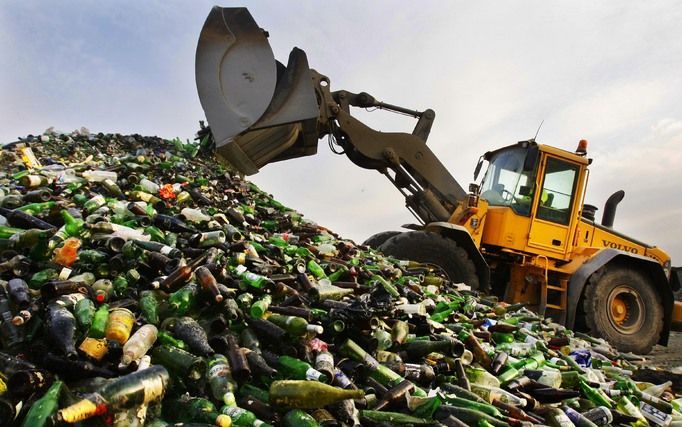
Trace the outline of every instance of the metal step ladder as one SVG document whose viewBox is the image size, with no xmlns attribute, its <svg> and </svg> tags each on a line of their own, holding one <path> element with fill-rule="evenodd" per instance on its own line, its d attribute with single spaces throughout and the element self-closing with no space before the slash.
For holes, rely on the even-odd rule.
<svg viewBox="0 0 682 427">
<path fill-rule="evenodd" d="M 541 291 L 539 309 L 540 314 L 544 316 L 548 309 L 559 312 L 561 319 L 555 319 L 558 320 L 562 320 L 565 318 L 567 307 L 567 294 L 569 281 L 568 277 L 562 277 L 557 280 L 551 282 L 548 280 L 545 281 L 544 286 L 541 286 Z"/>
</svg>

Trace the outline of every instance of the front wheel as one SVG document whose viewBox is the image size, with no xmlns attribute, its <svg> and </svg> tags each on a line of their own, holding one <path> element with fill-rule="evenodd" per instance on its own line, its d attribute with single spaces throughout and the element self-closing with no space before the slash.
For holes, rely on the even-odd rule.
<svg viewBox="0 0 682 427">
<path fill-rule="evenodd" d="M 607 340 L 620 351 L 641 354 L 647 354 L 658 341 L 663 327 L 663 308 L 661 298 L 654 288 L 649 278 L 641 272 L 621 266 L 613 266 L 595 274 L 591 277 L 585 290 L 583 305 L 586 323 L 591 332 Z"/>
<path fill-rule="evenodd" d="M 396 258 L 434 264 L 442 268 L 447 274 L 453 283 L 463 283 L 475 290 L 479 288 L 479 281 L 474 263 L 463 248 L 457 245 L 455 241 L 436 233 L 420 231 L 411 231 L 397 234 L 384 242 L 379 249 L 386 254 Z"/>
<path fill-rule="evenodd" d="M 370 247 L 374 249 L 378 249 L 384 242 L 392 237 L 401 233 L 400 231 L 384 231 L 375 234 L 371 236 L 364 241 L 362 245 Z"/>
</svg>

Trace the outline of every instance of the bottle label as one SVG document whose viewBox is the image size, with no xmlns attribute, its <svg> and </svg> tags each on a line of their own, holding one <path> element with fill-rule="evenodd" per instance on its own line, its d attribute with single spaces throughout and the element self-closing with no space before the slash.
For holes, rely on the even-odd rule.
<svg viewBox="0 0 682 427">
<path fill-rule="evenodd" d="M 147 404 L 151 402 L 154 402 L 162 398 L 164 394 L 166 389 L 163 377 L 159 375 L 155 377 L 147 379 L 142 379 L 142 384 L 144 388 L 144 400 L 141 404 Z"/>
<path fill-rule="evenodd" d="M 160 249 L 160 253 L 167 256 L 172 252 L 174 248 L 173 248 L 169 246 L 164 246 Z"/>
<path fill-rule="evenodd" d="M 569 407 L 565 407 L 564 411 L 570 420 L 576 425 L 578 425 L 580 420 L 580 413 Z"/>
<path fill-rule="evenodd" d="M 305 376 L 307 380 L 313 380 L 318 381 L 322 374 L 318 371 L 316 369 L 310 368 L 306 370 L 306 372 Z"/>
<path fill-rule="evenodd" d="M 421 372 L 421 368 L 419 364 L 406 363 L 404 364 L 405 370 L 405 377 L 409 379 L 419 380 Z"/>
<path fill-rule="evenodd" d="M 379 362 L 370 355 L 368 354 L 364 354 L 363 359 L 363 361 L 368 368 L 373 371 L 374 371 L 378 368 L 379 364 Z"/>
<path fill-rule="evenodd" d="M 210 378 L 223 377 L 227 377 L 230 373 L 230 368 L 225 364 L 217 364 L 210 368 L 207 375 L 210 380 Z"/>
<path fill-rule="evenodd" d="M 70 276 L 72 271 L 70 268 L 64 267 L 63 267 L 59 274 L 59 280 L 67 280 L 69 276 Z"/>
<path fill-rule="evenodd" d="M 561 427 L 574 427 L 574 425 L 570 418 L 565 414 L 562 412 L 557 411 L 555 416 L 553 417 L 556 424 L 560 426 Z"/>
<path fill-rule="evenodd" d="M 331 365 L 333 368 L 334 364 L 334 360 L 333 357 L 330 353 L 326 352 L 322 352 L 317 355 L 317 356 L 315 360 L 315 364 L 318 365 L 322 365 L 327 366 Z"/>
<path fill-rule="evenodd" d="M 252 272 L 245 272 L 244 274 L 244 278 L 248 281 L 256 282 L 257 281 L 260 279 L 260 276 Z M 287 325 L 290 320 L 289 318 L 287 321 Z"/>
<path fill-rule="evenodd" d="M 612 418 L 611 414 L 606 412 L 605 408 L 598 407 L 583 413 L 583 417 L 584 416 L 595 424 L 599 426 L 603 426 L 612 422 Z"/>
<path fill-rule="evenodd" d="M 33 175 L 29 175 L 27 176 L 28 180 L 28 187 L 35 187 L 40 185 L 41 181 L 40 177 L 38 176 Z"/>
<path fill-rule="evenodd" d="M 108 348 L 105 339 L 97 339 L 88 337 L 84 339 L 79 347 L 79 349 L 89 357 L 98 361 L 102 360 L 102 358 L 108 353 Z"/>
<path fill-rule="evenodd" d="M 652 406 L 647 403 L 642 401 L 640 404 L 640 408 L 641 412 L 647 420 L 656 425 L 661 426 L 665 426 L 669 425 L 672 421 L 671 415 L 667 414 Z"/>
<path fill-rule="evenodd" d="M 96 415 L 106 412 L 106 406 L 97 404 L 87 399 L 84 399 L 68 407 L 63 409 L 58 412 L 58 418 L 65 423 L 76 423 Z"/>
<path fill-rule="evenodd" d="M 340 387 L 342 388 L 346 388 L 351 387 L 352 383 L 345 373 L 338 369 L 336 369 L 335 372 L 334 379 L 334 383 Z"/>
<path fill-rule="evenodd" d="M 246 413 L 246 410 L 242 408 L 235 406 L 226 406 L 221 410 L 223 414 L 228 415 L 236 420 Z"/>
</svg>

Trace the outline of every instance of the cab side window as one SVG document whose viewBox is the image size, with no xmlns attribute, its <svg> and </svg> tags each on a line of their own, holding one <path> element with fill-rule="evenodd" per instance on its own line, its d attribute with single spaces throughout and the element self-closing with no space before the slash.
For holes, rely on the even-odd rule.
<svg viewBox="0 0 682 427">
<path fill-rule="evenodd" d="M 573 198 L 576 188 L 576 183 L 579 167 L 574 164 L 568 163 L 552 157 L 548 157 L 542 187 L 542 196 L 538 205 L 537 218 L 553 222 L 564 225 L 568 225 L 570 221 Z"/>
</svg>

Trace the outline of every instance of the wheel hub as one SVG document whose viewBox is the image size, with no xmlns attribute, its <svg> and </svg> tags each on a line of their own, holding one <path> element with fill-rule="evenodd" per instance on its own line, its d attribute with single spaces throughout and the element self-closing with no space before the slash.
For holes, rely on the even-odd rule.
<svg viewBox="0 0 682 427">
<path fill-rule="evenodd" d="M 609 320 L 613 327 L 623 334 L 632 334 L 637 332 L 641 327 L 644 322 L 645 314 L 645 308 L 643 302 L 638 293 L 631 287 L 625 285 L 621 285 L 614 288 L 610 293 L 608 299 L 608 306 Z"/>
</svg>

